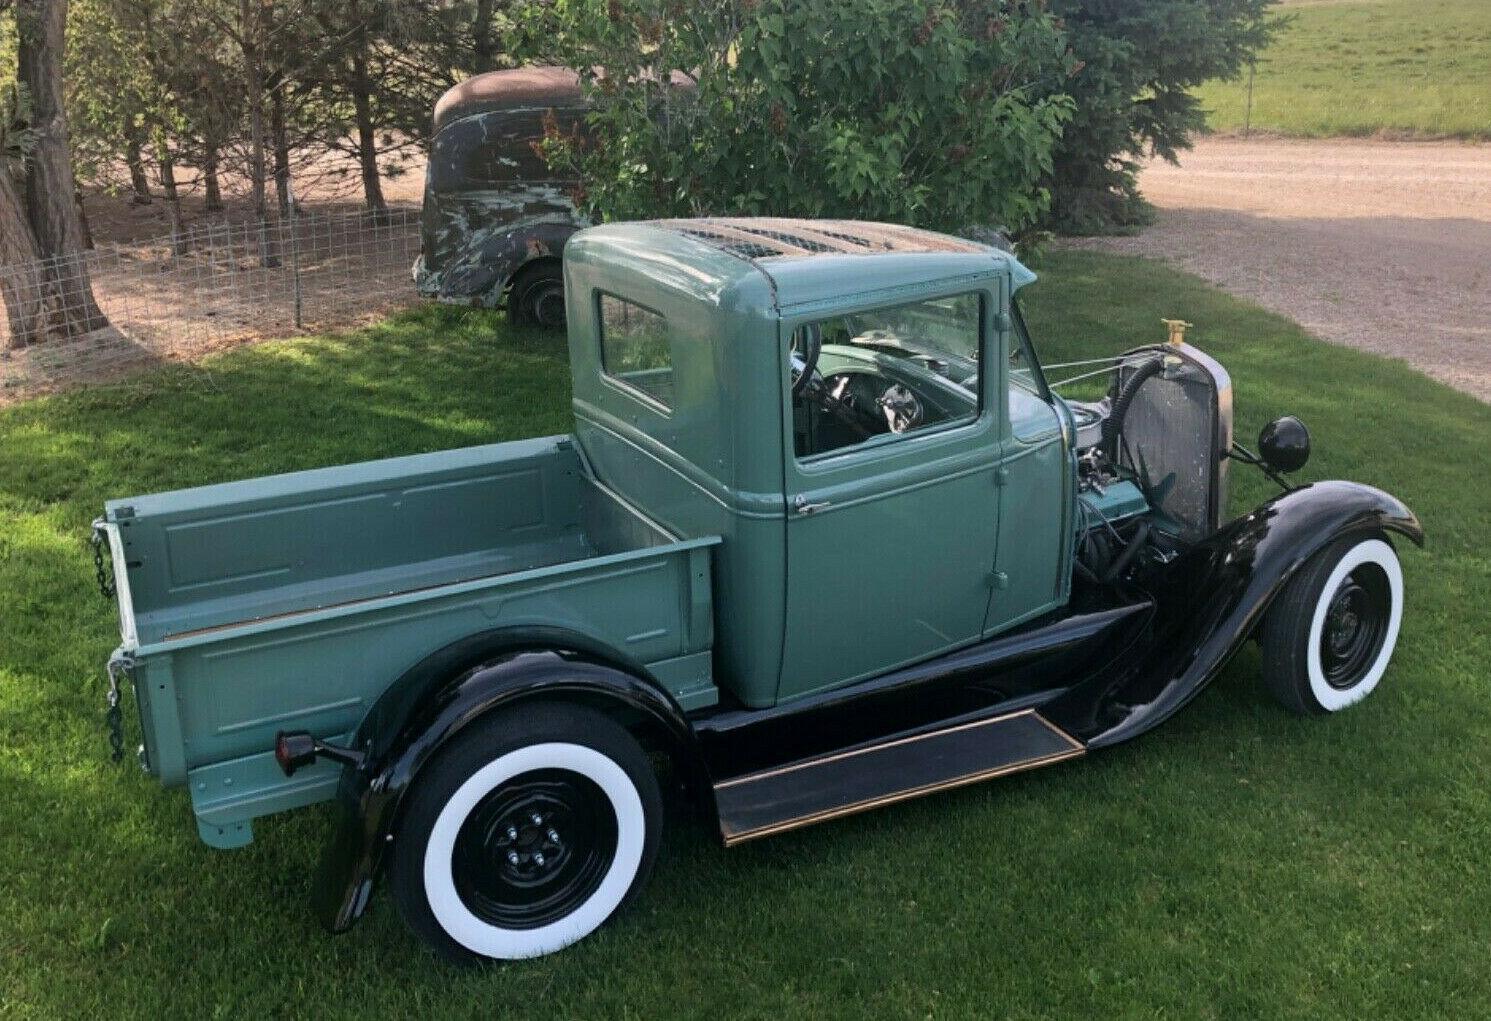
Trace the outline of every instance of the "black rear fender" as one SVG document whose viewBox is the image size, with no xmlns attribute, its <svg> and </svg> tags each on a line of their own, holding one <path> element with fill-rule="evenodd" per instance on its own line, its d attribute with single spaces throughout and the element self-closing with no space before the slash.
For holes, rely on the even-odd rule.
<svg viewBox="0 0 1491 1021">
<path fill-rule="evenodd" d="M 529 628 L 519 633 L 495 632 L 474 636 L 434 653 L 396 681 L 368 713 L 355 736 L 352 746 L 365 754 L 359 767 L 345 767 L 337 795 L 335 834 L 324 855 L 316 890 L 318 915 L 331 931 L 346 930 L 364 912 L 388 843 L 395 838 L 401 806 L 424 766 L 470 723 L 498 710 L 534 700 L 581 703 L 607 712 L 671 755 L 685 784 L 707 790 L 693 733 L 675 699 L 641 669 L 574 634 Z"/>
</svg>

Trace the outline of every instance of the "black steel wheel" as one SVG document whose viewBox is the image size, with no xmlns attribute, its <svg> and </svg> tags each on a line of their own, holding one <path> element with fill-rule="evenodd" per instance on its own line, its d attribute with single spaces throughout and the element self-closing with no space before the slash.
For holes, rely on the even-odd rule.
<svg viewBox="0 0 1491 1021">
<path fill-rule="evenodd" d="M 420 773 L 396 838 L 390 865 L 390 886 L 406 923 L 440 955 L 458 962 L 533 957 L 559 950 L 596 930 L 644 885 L 655 858 L 661 826 L 661 800 L 656 778 L 642 749 L 626 730 L 603 714 L 581 707 L 546 704 L 520 707 L 475 723 Z"/>
<path fill-rule="evenodd" d="M 509 929 L 532 929 L 558 921 L 587 900 L 598 887 L 614 859 L 617 845 L 617 818 L 603 790 L 582 773 L 561 769 L 546 769 L 518 775 L 487 795 L 468 815 L 457 836 L 452 861 L 454 883 L 459 897 L 478 918 Z"/>
<path fill-rule="evenodd" d="M 516 325 L 535 327 L 552 330 L 564 330 L 566 325 L 565 295 L 561 264 L 554 259 L 531 264 L 519 271 L 510 287 L 507 301 L 510 320 Z"/>
<path fill-rule="evenodd" d="M 1382 535 L 1370 534 L 1342 538 L 1310 559 L 1289 582 L 1269 610 L 1262 629 L 1265 680 L 1272 694 L 1287 708 L 1301 714 L 1333 712 L 1359 701 L 1374 689 L 1386 669 L 1397 641 L 1403 606 L 1403 579 L 1396 553 Z"/>
<path fill-rule="evenodd" d="M 1346 690 L 1356 683 L 1379 654 L 1386 635 L 1391 609 L 1391 595 L 1388 577 L 1380 565 L 1369 563 L 1359 566 L 1338 583 L 1330 597 L 1320 641 L 1320 654 L 1324 679 L 1335 690 Z"/>
</svg>

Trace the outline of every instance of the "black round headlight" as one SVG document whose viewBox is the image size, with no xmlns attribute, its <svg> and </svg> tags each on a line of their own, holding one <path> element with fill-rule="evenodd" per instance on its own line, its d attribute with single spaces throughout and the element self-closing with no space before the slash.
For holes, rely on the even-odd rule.
<svg viewBox="0 0 1491 1021">
<path fill-rule="evenodd" d="M 1307 463 L 1311 450 L 1311 439 L 1307 427 L 1298 419 L 1292 416 L 1284 416 L 1269 423 L 1261 431 L 1258 442 L 1260 455 L 1269 466 L 1277 471 L 1285 473 L 1297 471 Z"/>
</svg>

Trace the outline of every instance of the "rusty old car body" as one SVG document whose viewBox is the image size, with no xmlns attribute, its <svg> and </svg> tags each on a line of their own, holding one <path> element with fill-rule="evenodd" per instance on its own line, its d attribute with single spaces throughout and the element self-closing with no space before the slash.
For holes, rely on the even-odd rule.
<svg viewBox="0 0 1491 1021">
<path fill-rule="evenodd" d="M 552 170 L 535 147 L 548 126 L 561 131 L 574 130 L 582 121 L 586 104 L 575 72 L 558 67 L 529 67 L 480 74 L 448 90 L 435 105 L 431 151 L 426 174 L 421 223 L 421 252 L 412 269 L 415 282 L 422 296 L 452 303 L 504 308 L 519 323 L 557 328 L 564 324 L 563 282 L 560 273 L 560 253 L 569 236 L 586 224 L 572 198 L 577 182 Z"/>
</svg>

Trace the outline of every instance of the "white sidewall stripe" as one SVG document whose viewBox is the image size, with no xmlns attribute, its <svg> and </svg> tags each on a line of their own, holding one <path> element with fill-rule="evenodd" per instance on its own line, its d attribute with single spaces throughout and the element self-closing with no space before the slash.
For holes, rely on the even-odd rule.
<svg viewBox="0 0 1491 1021">
<path fill-rule="evenodd" d="M 1326 711 L 1336 711 L 1361 700 L 1374 689 L 1385 671 L 1396 644 L 1403 611 L 1403 580 L 1400 564 L 1391 546 L 1379 539 L 1369 539 L 1348 550 L 1328 577 L 1314 610 L 1309 636 L 1307 663 L 1310 686 L 1315 699 Z M 1321 654 L 1321 642 L 1325 621 L 1331 600 L 1341 582 L 1356 568 L 1368 563 L 1380 566 L 1388 580 L 1391 605 L 1386 633 L 1378 656 L 1358 683 L 1347 689 L 1335 689 L 1325 679 Z"/>
<path fill-rule="evenodd" d="M 556 951 L 588 935 L 610 916 L 627 894 L 641 862 L 646 830 L 642 801 L 630 777 L 611 758 L 583 745 L 555 742 L 527 746 L 502 755 L 474 773 L 451 796 L 436 819 L 424 852 L 423 875 L 425 894 L 434 917 L 450 937 L 471 951 L 491 958 L 510 959 L 533 957 Z M 487 923 L 470 912 L 456 890 L 452 867 L 455 839 L 470 812 L 483 798 L 512 777 L 538 769 L 564 769 L 586 776 L 605 793 L 616 816 L 618 841 L 613 862 L 595 892 L 572 913 L 548 925 L 532 929 L 507 929 Z"/>
</svg>

